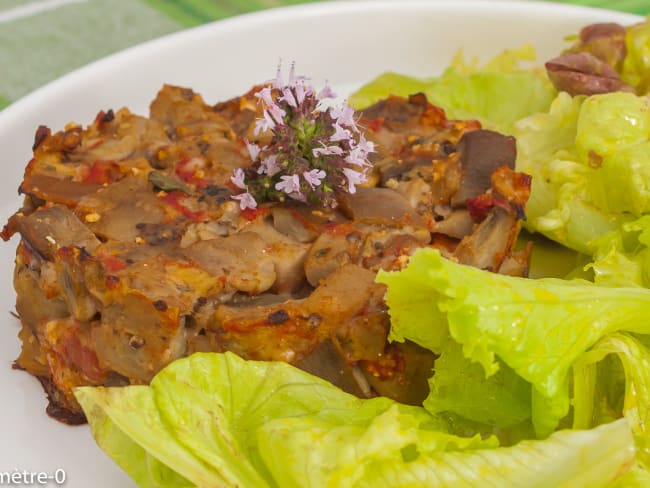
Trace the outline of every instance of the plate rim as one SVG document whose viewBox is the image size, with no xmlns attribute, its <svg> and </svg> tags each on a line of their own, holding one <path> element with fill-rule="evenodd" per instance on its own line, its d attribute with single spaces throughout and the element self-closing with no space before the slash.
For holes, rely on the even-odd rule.
<svg viewBox="0 0 650 488">
<path fill-rule="evenodd" d="M 51 93 L 98 69 L 110 64 L 138 57 L 154 50 L 161 50 L 177 41 L 188 42 L 195 38 L 210 34 L 215 29 L 222 31 L 237 30 L 260 24 L 272 23 L 276 19 L 311 17 L 324 14 L 359 13 L 365 11 L 416 10 L 424 9 L 432 11 L 439 10 L 461 10 L 479 6 L 483 8 L 487 6 L 502 11 L 536 12 L 540 10 L 559 10 L 565 13 L 578 16 L 612 15 L 619 22 L 631 22 L 643 20 L 643 16 L 597 7 L 538 0 L 320 0 L 315 2 L 274 7 L 215 20 L 198 26 L 186 28 L 144 41 L 99 58 L 72 70 L 52 80 L 19 98 L 0 111 L 0 129 L 14 117 L 14 113 L 22 112 L 40 100 L 49 98 Z"/>
</svg>

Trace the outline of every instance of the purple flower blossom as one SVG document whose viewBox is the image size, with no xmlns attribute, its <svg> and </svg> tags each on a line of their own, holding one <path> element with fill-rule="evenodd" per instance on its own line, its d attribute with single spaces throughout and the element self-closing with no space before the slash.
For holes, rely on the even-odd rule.
<svg viewBox="0 0 650 488">
<path fill-rule="evenodd" d="M 281 171 L 281 169 L 278 165 L 276 161 L 278 155 L 272 154 L 260 160 L 260 166 L 257 171 L 258 174 L 265 174 L 269 176 L 273 176 Z"/>
<path fill-rule="evenodd" d="M 330 137 L 330 141 L 334 142 L 346 140 L 351 140 L 352 136 L 351 132 L 343 127 L 337 123 L 334 124 L 335 133 Z"/>
<path fill-rule="evenodd" d="M 298 103 L 291 89 L 287 87 L 285 87 L 282 92 L 284 94 L 278 99 L 281 101 L 283 100 L 287 102 L 289 106 L 293 108 L 297 108 L 298 107 Z"/>
<path fill-rule="evenodd" d="M 295 97 L 298 104 L 302 104 L 304 101 L 307 95 L 305 88 L 303 84 L 299 84 L 294 87 L 294 89 Z"/>
<path fill-rule="evenodd" d="M 367 155 L 365 151 L 359 146 L 355 146 L 350 150 L 348 155 L 346 156 L 345 160 L 348 164 L 361 167 L 367 167 L 371 165 L 367 159 Z"/>
<path fill-rule="evenodd" d="M 363 151 L 366 156 L 370 153 L 374 152 L 375 148 L 375 144 L 371 141 L 367 141 L 364 134 L 360 132 L 359 136 L 359 140 L 357 144 L 357 148 L 358 147 Z"/>
<path fill-rule="evenodd" d="M 356 132 L 358 132 L 358 129 L 356 125 L 356 121 L 354 119 L 354 110 L 351 106 L 347 105 L 343 105 L 339 107 L 333 107 L 331 110 L 331 116 L 335 120 L 337 124 L 345 126 L 352 128 Z"/>
<path fill-rule="evenodd" d="M 321 180 L 325 178 L 326 174 L 325 170 L 313 169 L 303 173 L 303 178 L 305 179 L 312 189 L 317 186 L 321 185 Z"/>
<path fill-rule="evenodd" d="M 268 106 L 265 113 L 270 114 L 276 124 L 282 124 L 284 120 L 284 116 L 286 115 L 286 111 L 282 109 L 274 103 Z"/>
<path fill-rule="evenodd" d="M 265 86 L 253 95 L 258 99 L 258 103 L 263 103 L 267 105 L 272 105 L 274 102 L 272 96 L 272 91 L 270 86 Z"/>
<path fill-rule="evenodd" d="M 262 118 L 258 118 L 255 123 L 254 132 L 255 136 L 259 135 L 260 132 L 264 132 L 272 129 L 276 126 L 275 122 L 268 112 L 264 110 Z"/>
<path fill-rule="evenodd" d="M 230 179 L 233 184 L 238 188 L 246 190 L 247 186 L 244 181 L 245 179 L 245 174 L 242 168 L 237 168 L 234 173 L 234 174 Z"/>
<path fill-rule="evenodd" d="M 366 139 L 357 126 L 353 108 L 346 105 L 338 106 L 334 100 L 335 95 L 327 84 L 317 95 L 313 87 L 306 83 L 307 78 L 295 75 L 295 69 L 293 64 L 289 70 L 288 83 L 284 84 L 279 66 L 275 79 L 269 82 L 255 94 L 261 107 L 262 116 L 255 123 L 254 134 L 258 135 L 261 131 L 269 132 L 270 142 L 263 147 L 247 142 L 246 146 L 253 163 L 249 168 L 236 170 L 230 181 L 243 192 L 232 197 L 239 201 L 241 208 L 256 208 L 259 203 L 271 201 L 284 201 L 288 198 L 302 202 L 333 208 L 337 206 L 340 193 L 344 192 L 355 193 L 357 185 L 365 183 L 370 166 L 367 155 L 374 151 L 374 144 Z"/>
<path fill-rule="evenodd" d="M 364 135 L 360 133 L 358 143 L 352 144 L 348 155 L 346 156 L 345 160 L 348 164 L 361 167 L 368 167 L 372 165 L 368 160 L 368 154 L 374 151 L 374 142 L 366 140 Z"/>
<path fill-rule="evenodd" d="M 299 177 L 296 173 L 291 175 L 284 175 L 280 177 L 281 181 L 276 184 L 275 187 L 276 190 L 281 191 L 289 195 L 296 193 L 300 193 L 300 184 Z"/>
<path fill-rule="evenodd" d="M 258 157 L 261 149 L 257 144 L 246 141 L 246 146 L 250 157 L 252 161 L 256 161 Z"/>
<path fill-rule="evenodd" d="M 232 198 L 239 201 L 241 210 L 244 210 L 248 208 L 252 209 L 257 208 L 257 203 L 255 199 L 249 192 L 245 192 L 237 195 L 232 196 Z"/>
<path fill-rule="evenodd" d="M 312 153 L 314 157 L 319 157 L 325 155 L 342 155 L 344 151 L 340 146 L 331 145 L 326 147 L 323 143 L 322 147 L 312 149 Z"/>
<path fill-rule="evenodd" d="M 348 192 L 352 194 L 356 192 L 356 185 L 364 183 L 368 180 L 364 173 L 348 168 L 344 168 L 342 171 L 346 178 L 348 183 Z"/>
</svg>

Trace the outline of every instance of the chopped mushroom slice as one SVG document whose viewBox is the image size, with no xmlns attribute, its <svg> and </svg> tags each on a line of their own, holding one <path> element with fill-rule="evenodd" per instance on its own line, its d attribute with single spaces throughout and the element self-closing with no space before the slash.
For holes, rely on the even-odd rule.
<svg viewBox="0 0 650 488">
<path fill-rule="evenodd" d="M 494 207 L 471 235 L 464 238 L 455 249 L 454 255 L 460 263 L 492 271 L 497 272 L 506 256 L 514 244 L 515 233 L 511 231 L 516 228 L 517 216 L 499 207 Z"/>
<path fill-rule="evenodd" d="M 457 239 L 461 239 L 470 234 L 474 229 L 474 222 L 468 210 L 466 209 L 454 209 L 434 222 L 432 228 L 433 232 L 441 234 Z"/>
<path fill-rule="evenodd" d="M 565 91 L 571 95 L 592 95 L 619 91 L 634 92 L 634 88 L 623 81 L 614 68 L 588 52 L 580 52 L 578 53 L 568 53 L 547 61 L 545 65 L 549 78 L 558 90 Z"/>
<path fill-rule="evenodd" d="M 416 212 L 405 197 L 393 189 L 387 188 L 371 187 L 373 188 L 358 188 L 354 194 L 343 194 L 340 200 L 341 210 L 349 219 L 362 222 L 385 224 L 419 226 L 426 230 L 423 220 Z"/>
<path fill-rule="evenodd" d="M 459 157 L 461 172 L 461 176 L 458 189 L 451 198 L 451 205 L 456 206 L 464 206 L 466 201 L 483 193 L 491 187 L 491 177 L 495 170 L 504 166 L 514 169 L 516 157 L 515 138 L 488 130 L 481 129 L 465 133 L 460 139 L 457 150 Z"/>
<path fill-rule="evenodd" d="M 253 294 L 258 294 L 269 290 L 274 284 L 277 278 L 277 274 L 274 262 L 270 255 L 266 252 L 266 243 L 258 233 L 252 232 L 243 232 L 224 238 L 216 238 L 197 242 L 183 250 L 184 255 L 212 275 L 225 278 L 226 282 L 237 290 Z"/>
<path fill-rule="evenodd" d="M 272 286 L 272 291 L 278 294 L 295 292 L 302 288 L 305 283 L 304 265 L 310 248 L 310 244 L 296 241 L 278 231 L 269 219 L 259 219 L 247 228 L 247 232 L 253 232 L 260 236 L 265 244 L 264 252 L 271 260 L 275 268 L 275 280 Z"/>
<path fill-rule="evenodd" d="M 331 232 L 326 232 L 320 235 L 312 245 L 307 255 L 304 266 L 305 275 L 309 283 L 315 287 L 319 285 L 321 281 L 325 279 L 343 265 L 347 263 L 357 263 L 358 261 L 364 237 L 361 232 L 354 228 L 346 225 L 333 228 Z"/>
<path fill-rule="evenodd" d="M 567 52 L 587 52 L 595 56 L 609 65 L 616 68 L 622 63 L 626 55 L 626 28 L 619 24 L 615 23 L 595 23 L 583 27 L 580 31 L 578 41 Z"/>
<path fill-rule="evenodd" d="M 61 205 L 55 205 L 48 208 L 40 209 L 28 216 L 17 214 L 12 217 L 8 225 L 18 231 L 23 239 L 29 244 L 30 248 L 46 258 L 53 259 L 58 249 L 62 247 L 75 246 L 83 248 L 91 252 L 99 246 L 100 242 L 95 236 L 68 207 Z"/>
</svg>

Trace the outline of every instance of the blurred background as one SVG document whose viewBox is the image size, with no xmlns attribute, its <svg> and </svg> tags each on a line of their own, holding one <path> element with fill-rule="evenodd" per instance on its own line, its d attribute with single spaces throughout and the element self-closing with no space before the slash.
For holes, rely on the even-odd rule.
<svg viewBox="0 0 650 488">
<path fill-rule="evenodd" d="M 241 14 L 276 7 L 310 2 L 310 0 L 0 0 L 0 109 L 48 82 L 76 68 L 102 57 L 130 46 L 176 31 Z M 650 14 L 650 0 L 554 0 L 560 2 L 621 11 L 642 15 Z"/>
</svg>

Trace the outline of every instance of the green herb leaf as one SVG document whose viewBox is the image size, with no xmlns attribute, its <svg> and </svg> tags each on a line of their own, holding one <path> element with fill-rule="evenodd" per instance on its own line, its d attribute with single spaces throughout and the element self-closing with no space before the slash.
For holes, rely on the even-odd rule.
<svg viewBox="0 0 650 488">
<path fill-rule="evenodd" d="M 174 190 L 182 192 L 188 195 L 194 194 L 194 191 L 191 187 L 181 180 L 169 174 L 154 170 L 148 173 L 148 181 L 151 183 L 157 188 L 164 191 L 174 191 Z"/>
</svg>

